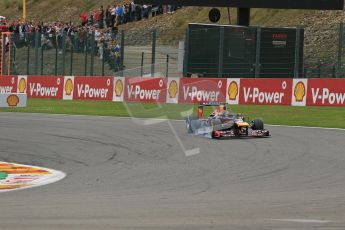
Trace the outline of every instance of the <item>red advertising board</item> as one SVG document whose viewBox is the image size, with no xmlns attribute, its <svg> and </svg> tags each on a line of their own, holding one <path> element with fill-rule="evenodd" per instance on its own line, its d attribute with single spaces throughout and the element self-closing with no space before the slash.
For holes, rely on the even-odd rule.
<svg viewBox="0 0 345 230">
<path fill-rule="evenodd" d="M 166 99 L 167 82 L 166 78 L 160 78 L 140 77 L 130 77 L 125 79 L 125 89 L 124 100 L 127 102 L 156 102 L 165 103 Z"/>
<path fill-rule="evenodd" d="M 0 76 L 0 93 L 16 93 L 17 91 L 17 84 L 18 78 L 15 76 Z"/>
<path fill-rule="evenodd" d="M 95 100 L 112 101 L 113 97 L 113 78 L 111 77 L 76 77 L 75 76 L 74 81 L 73 100 Z"/>
<path fill-rule="evenodd" d="M 226 102 L 226 79 L 216 78 L 181 78 L 179 88 L 179 103 L 189 103 L 210 102 Z"/>
<path fill-rule="evenodd" d="M 307 106 L 345 106 L 345 79 L 308 79 L 307 102 Z"/>
<path fill-rule="evenodd" d="M 277 105 L 291 105 L 292 89 L 292 79 L 241 79 L 240 86 L 240 93 L 239 104 Z"/>
<path fill-rule="evenodd" d="M 63 91 L 64 77 L 58 76 L 28 76 L 27 81 L 27 86 L 26 91 L 28 98 L 47 98 L 58 99 L 62 99 L 63 93 Z"/>
</svg>

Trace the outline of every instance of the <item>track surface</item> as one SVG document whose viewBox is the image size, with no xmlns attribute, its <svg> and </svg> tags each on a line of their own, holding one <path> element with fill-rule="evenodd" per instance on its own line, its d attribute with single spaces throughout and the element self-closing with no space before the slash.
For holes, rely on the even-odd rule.
<svg viewBox="0 0 345 230">
<path fill-rule="evenodd" d="M 0 229 L 134 229 L 155 230 L 162 229 L 175 230 L 234 229 L 238 230 L 277 229 L 281 230 L 310 229 L 326 230 L 345 229 L 345 131 L 297 128 L 270 127 L 274 137 L 266 139 L 237 139 L 217 141 L 186 135 L 183 122 L 171 122 L 188 150 L 199 146 L 201 153 L 190 158 L 185 156 L 167 122 L 145 126 L 141 126 L 129 119 L 0 113 L 0 161 L 12 162 L 40 166 L 60 170 L 67 173 L 67 177 L 57 183 L 37 188 L 0 194 Z M 332 221 L 330 222 L 306 222 L 311 219 Z M 294 221 L 285 219 L 303 219 Z"/>
</svg>

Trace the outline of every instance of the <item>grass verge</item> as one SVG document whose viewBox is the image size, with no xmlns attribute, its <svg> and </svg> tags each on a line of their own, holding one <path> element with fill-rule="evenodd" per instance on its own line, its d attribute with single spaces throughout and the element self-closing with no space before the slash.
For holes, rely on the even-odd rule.
<svg viewBox="0 0 345 230">
<path fill-rule="evenodd" d="M 109 102 L 87 101 L 68 101 L 40 99 L 29 99 L 27 108 L 14 108 L 0 109 L 0 112 L 12 112 L 35 113 L 61 114 L 82 115 L 109 116 L 118 116 L 125 117 L 129 116 L 145 118 L 157 118 L 155 117 L 174 119 L 182 119 L 191 112 L 196 113 L 197 105 L 183 105 L 161 104 L 149 103 L 145 104 L 135 103 L 119 103 Z M 245 105 L 230 107 L 235 112 L 242 113 L 245 117 L 254 118 L 262 118 L 266 124 L 285 125 L 308 126 L 318 127 L 341 128 L 345 128 L 345 107 L 301 107 L 279 106 L 267 106 Z M 205 112 L 206 115 L 210 113 L 213 108 L 207 108 Z"/>
</svg>

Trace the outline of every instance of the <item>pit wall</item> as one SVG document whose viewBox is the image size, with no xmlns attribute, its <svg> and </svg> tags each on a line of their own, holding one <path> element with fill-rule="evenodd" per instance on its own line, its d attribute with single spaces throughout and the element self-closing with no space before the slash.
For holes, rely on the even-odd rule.
<svg viewBox="0 0 345 230">
<path fill-rule="evenodd" d="M 300 79 L 262 78 L 258 79 L 210 78 L 193 78 L 127 77 L 107 77 L 65 76 L 2 76 L 0 79 L 0 93 L 26 93 L 28 98 L 40 98 L 70 100 L 91 100 L 125 102 L 153 102 L 179 104 L 205 102 L 225 102 L 231 104 L 250 105 L 248 104 L 263 105 L 314 106 L 345 106 L 345 79 L 322 79 L 318 78 Z"/>
</svg>

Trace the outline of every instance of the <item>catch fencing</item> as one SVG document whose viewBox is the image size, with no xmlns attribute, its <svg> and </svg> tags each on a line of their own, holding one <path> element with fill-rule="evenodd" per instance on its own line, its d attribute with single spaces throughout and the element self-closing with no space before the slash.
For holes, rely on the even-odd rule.
<svg viewBox="0 0 345 230">
<path fill-rule="evenodd" d="M 3 73 L 7 73 L 10 67 L 10 75 L 48 75 L 63 76 L 67 75 L 76 76 L 148 76 L 181 77 L 187 77 L 185 51 L 189 49 L 191 45 L 198 48 L 199 52 L 206 52 L 208 47 L 202 46 L 204 38 L 200 37 L 191 44 L 186 43 L 187 31 L 183 30 L 122 30 L 106 35 L 111 37 L 104 43 L 96 32 L 86 33 L 60 34 L 52 33 L 46 34 L 34 33 L 12 34 L 10 40 L 10 46 L 5 49 L 2 60 L 10 60 L 10 66 L 3 62 Z M 344 50 L 344 28 L 342 23 L 327 29 L 318 29 L 304 28 L 304 49 L 295 48 L 290 51 L 303 50 L 303 54 L 295 54 L 296 58 L 291 62 L 285 64 L 289 67 L 289 71 L 272 67 L 269 76 L 265 76 L 262 66 L 271 64 L 269 58 L 262 60 L 254 55 L 244 53 L 252 50 L 260 50 L 268 55 L 277 53 L 277 49 L 272 49 L 272 44 L 259 43 L 254 40 L 241 45 L 241 53 L 231 50 L 224 53 L 224 46 L 214 46 L 213 49 L 219 49 L 223 55 L 230 55 L 233 59 L 225 59 L 219 63 L 219 57 L 209 56 L 221 69 L 230 70 L 228 76 L 221 75 L 217 69 L 209 70 L 210 76 L 217 77 L 243 78 L 250 77 L 279 77 L 278 73 L 282 76 L 294 78 L 341 78 L 345 77 Z M 218 39 L 223 35 L 226 41 L 236 43 L 236 39 L 220 33 L 213 35 Z M 253 58 L 249 63 L 241 63 L 241 59 L 237 58 L 246 55 Z M 201 60 L 196 64 L 205 68 L 210 68 Z M 236 75 L 232 74 L 231 67 L 236 64 Z M 277 40 L 275 45 L 282 45 L 281 41 Z M 262 32 L 262 40 L 266 34 Z M 242 71 L 240 66 L 245 66 Z M 284 55 L 280 58 L 284 60 Z M 249 47 L 250 43 L 253 47 Z"/>
</svg>

